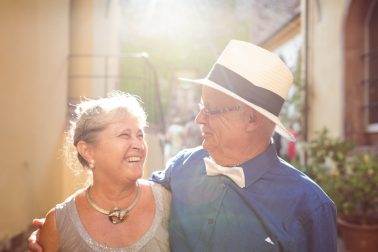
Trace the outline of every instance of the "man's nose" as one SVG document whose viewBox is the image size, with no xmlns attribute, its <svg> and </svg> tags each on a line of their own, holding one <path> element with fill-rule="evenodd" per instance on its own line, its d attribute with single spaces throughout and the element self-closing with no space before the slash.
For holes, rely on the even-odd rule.
<svg viewBox="0 0 378 252">
<path fill-rule="evenodd" d="M 198 124 L 205 124 L 207 119 L 207 116 L 203 110 L 203 109 L 199 111 L 195 119 L 195 123 Z"/>
</svg>

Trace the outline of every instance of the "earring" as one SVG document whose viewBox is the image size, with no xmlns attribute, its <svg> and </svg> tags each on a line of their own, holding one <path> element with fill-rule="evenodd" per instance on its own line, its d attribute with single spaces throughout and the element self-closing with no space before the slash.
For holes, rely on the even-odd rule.
<svg viewBox="0 0 378 252">
<path fill-rule="evenodd" d="M 94 160 L 90 160 L 89 163 L 89 167 L 90 169 L 94 169 L 95 167 L 95 161 Z"/>
</svg>

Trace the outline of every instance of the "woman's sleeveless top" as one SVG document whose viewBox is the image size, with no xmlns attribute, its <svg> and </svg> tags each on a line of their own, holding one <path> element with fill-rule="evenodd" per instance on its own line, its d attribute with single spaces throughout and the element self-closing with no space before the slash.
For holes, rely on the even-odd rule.
<svg viewBox="0 0 378 252">
<path fill-rule="evenodd" d="M 170 205 L 170 197 L 169 192 L 160 185 L 153 183 L 152 187 L 155 203 L 155 215 L 151 227 L 143 236 L 139 241 L 129 246 L 121 248 L 112 248 L 99 243 L 90 236 L 84 227 L 81 221 L 76 207 L 75 200 L 76 193 L 67 198 L 63 203 L 57 204 L 55 209 L 56 213 L 56 221 L 59 239 L 60 247 L 59 251 L 79 252 L 88 251 L 115 251 L 119 252 L 123 251 L 132 252 L 130 251 L 154 252 L 169 251 L 168 228 L 168 224 Z"/>
</svg>

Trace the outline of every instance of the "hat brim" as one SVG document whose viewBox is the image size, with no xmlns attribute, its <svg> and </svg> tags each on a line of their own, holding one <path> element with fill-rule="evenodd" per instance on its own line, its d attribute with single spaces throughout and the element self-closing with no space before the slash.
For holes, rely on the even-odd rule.
<svg viewBox="0 0 378 252">
<path fill-rule="evenodd" d="M 276 132 L 290 141 L 294 142 L 297 140 L 296 139 L 293 134 L 286 129 L 283 125 L 279 118 L 263 108 L 260 107 L 246 100 L 234 93 L 227 89 L 208 79 L 196 79 L 178 78 L 179 80 L 196 84 L 204 85 L 217 90 L 242 102 L 251 107 L 263 115 L 276 124 L 275 130 Z"/>
</svg>

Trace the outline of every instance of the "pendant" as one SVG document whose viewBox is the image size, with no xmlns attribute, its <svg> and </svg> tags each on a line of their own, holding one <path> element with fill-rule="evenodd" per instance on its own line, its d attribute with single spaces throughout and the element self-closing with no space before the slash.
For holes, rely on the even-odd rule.
<svg viewBox="0 0 378 252">
<path fill-rule="evenodd" d="M 128 211 L 122 211 L 118 208 L 114 208 L 114 209 L 110 211 L 108 215 L 109 221 L 113 223 L 114 224 L 119 224 L 123 222 L 127 217 L 128 215 Z"/>
</svg>

